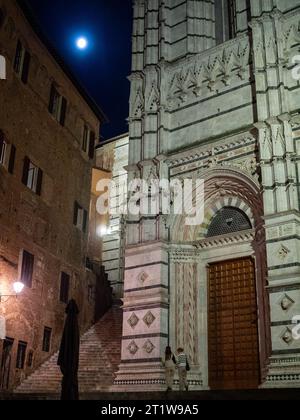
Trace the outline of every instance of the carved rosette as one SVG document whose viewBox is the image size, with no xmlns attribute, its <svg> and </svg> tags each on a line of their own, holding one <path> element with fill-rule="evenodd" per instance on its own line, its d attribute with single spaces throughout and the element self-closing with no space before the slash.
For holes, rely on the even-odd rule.
<svg viewBox="0 0 300 420">
<path fill-rule="evenodd" d="M 138 352 L 139 348 L 135 342 L 136 341 L 132 341 L 127 348 L 130 353 L 130 354 L 134 355 Z"/>
</svg>

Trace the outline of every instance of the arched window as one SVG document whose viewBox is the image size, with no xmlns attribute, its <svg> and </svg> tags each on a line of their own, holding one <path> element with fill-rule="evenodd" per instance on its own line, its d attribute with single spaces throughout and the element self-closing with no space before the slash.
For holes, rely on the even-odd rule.
<svg viewBox="0 0 300 420">
<path fill-rule="evenodd" d="M 237 32 L 236 0 L 215 0 L 215 29 L 216 45 L 222 44 L 224 42 L 235 37 Z"/>
<path fill-rule="evenodd" d="M 232 207 L 224 207 L 218 211 L 212 220 L 207 233 L 207 237 L 212 237 L 247 230 L 252 229 L 251 223 L 247 215 L 242 211 L 236 208 Z"/>
</svg>

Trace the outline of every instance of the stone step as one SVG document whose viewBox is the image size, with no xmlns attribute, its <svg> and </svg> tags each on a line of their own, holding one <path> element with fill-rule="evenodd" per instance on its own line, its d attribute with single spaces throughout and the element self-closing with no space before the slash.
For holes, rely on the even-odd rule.
<svg viewBox="0 0 300 420">
<path fill-rule="evenodd" d="M 119 307 L 115 306 L 95 325 L 86 332 L 81 339 L 79 367 L 78 379 L 80 392 L 108 391 L 112 385 L 121 357 L 122 317 L 122 311 Z M 45 394 L 60 393 L 62 375 L 57 364 L 58 353 L 56 353 L 46 362 L 31 375 L 15 390 L 15 394 Z"/>
</svg>

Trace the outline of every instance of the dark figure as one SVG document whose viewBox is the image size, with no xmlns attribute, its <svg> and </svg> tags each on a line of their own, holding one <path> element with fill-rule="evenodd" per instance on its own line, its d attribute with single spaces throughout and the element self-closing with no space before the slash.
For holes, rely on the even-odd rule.
<svg viewBox="0 0 300 420">
<path fill-rule="evenodd" d="M 71 300 L 68 304 L 66 310 L 67 315 L 58 359 L 58 364 L 63 375 L 61 396 L 61 400 L 79 400 L 78 383 L 79 352 L 80 344 L 80 338 L 78 322 L 78 315 L 79 311 L 75 301 Z"/>
<path fill-rule="evenodd" d="M 165 368 L 165 378 L 167 387 L 167 391 L 172 391 L 174 379 L 176 363 L 176 360 L 174 354 L 173 354 L 170 346 L 167 346 L 165 352 L 165 360 L 163 360 L 163 364 Z"/>
<path fill-rule="evenodd" d="M 184 388 L 187 392 L 188 390 L 187 371 L 190 369 L 187 357 L 182 347 L 179 347 L 177 351 L 177 361 L 179 380 L 179 387 L 180 391 L 184 390 Z"/>
</svg>

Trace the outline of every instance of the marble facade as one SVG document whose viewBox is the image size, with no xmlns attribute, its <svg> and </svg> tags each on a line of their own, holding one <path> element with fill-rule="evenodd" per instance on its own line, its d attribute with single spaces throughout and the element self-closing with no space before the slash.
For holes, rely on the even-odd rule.
<svg viewBox="0 0 300 420">
<path fill-rule="evenodd" d="M 205 180 L 205 220 L 200 226 L 185 226 L 183 218 L 161 215 L 128 216 L 126 225 L 127 241 L 125 253 L 124 308 L 122 359 L 114 388 L 130 390 L 165 389 L 161 359 L 168 342 L 174 348 L 184 345 L 191 361 L 190 384 L 193 389 L 208 389 L 207 318 L 207 267 L 209 263 L 248 256 L 255 259 L 261 383 L 264 387 L 300 386 L 300 340 L 294 340 L 292 318 L 300 311 L 300 227 L 299 194 L 300 147 L 299 82 L 292 77 L 292 59 L 300 49 L 300 5 L 298 0 L 235 0 L 235 36 L 216 46 L 215 2 L 186 0 L 135 0 L 134 5 L 134 20 L 129 129 L 129 155 L 128 180 L 139 177 L 147 181 L 152 173 L 160 179 L 190 179 L 201 178 Z M 226 206 L 237 208 L 248 216 L 252 226 L 250 230 L 207 238 L 207 231 L 215 214 Z"/>
</svg>

